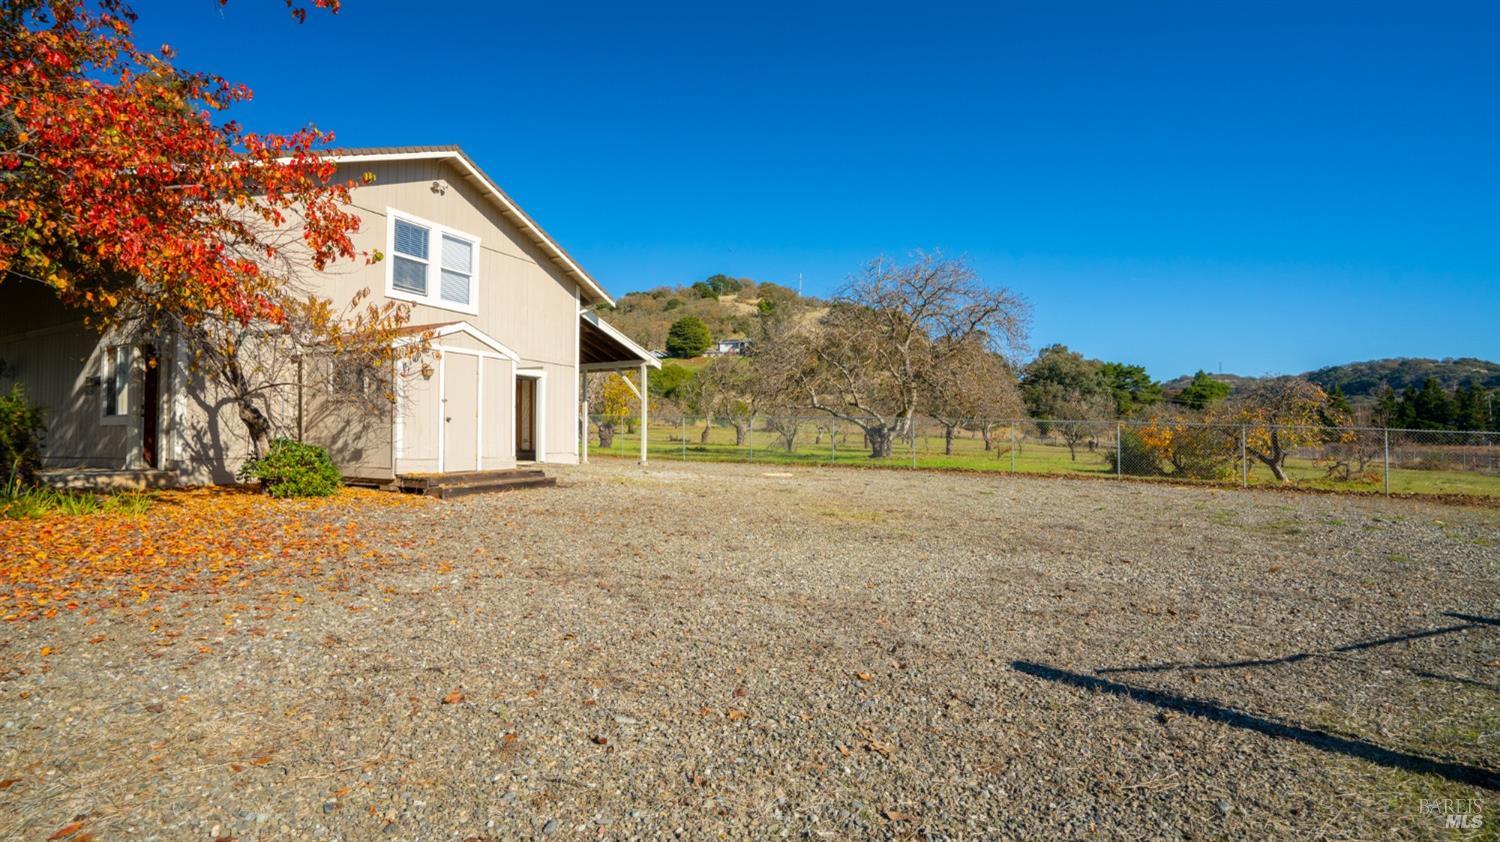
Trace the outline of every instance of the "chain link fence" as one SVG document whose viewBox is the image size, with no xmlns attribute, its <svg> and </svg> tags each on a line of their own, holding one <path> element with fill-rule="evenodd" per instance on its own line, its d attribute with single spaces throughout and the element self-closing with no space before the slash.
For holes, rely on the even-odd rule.
<svg viewBox="0 0 1500 842">
<path fill-rule="evenodd" d="M 1229 485 L 1291 485 L 1349 492 L 1489 496 L 1500 497 L 1500 432 L 1215 423 L 1157 420 L 996 419 L 948 423 L 940 419 L 920 417 L 891 427 L 889 453 L 875 456 L 880 435 L 869 435 L 863 426 L 833 417 L 764 415 L 737 417 L 700 417 L 653 412 L 647 432 L 648 458 L 666 460 L 952 469 L 1040 474 L 1109 476 Z M 593 416 L 589 420 L 589 456 L 639 458 L 641 435 L 638 417 Z"/>
</svg>

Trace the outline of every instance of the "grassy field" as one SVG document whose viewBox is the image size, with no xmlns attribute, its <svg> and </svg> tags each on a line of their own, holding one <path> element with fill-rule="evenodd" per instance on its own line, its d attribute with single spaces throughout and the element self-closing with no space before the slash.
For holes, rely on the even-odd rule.
<svg viewBox="0 0 1500 842">
<path fill-rule="evenodd" d="M 758 424 L 740 445 L 733 427 L 713 425 L 703 441 L 703 422 L 652 422 L 647 448 L 651 459 L 717 462 L 763 462 L 767 464 L 822 464 L 861 467 L 948 469 L 1046 474 L 1112 475 L 1115 471 L 1108 457 L 1114 446 L 1112 431 L 1093 452 L 1081 445 L 1074 456 L 1060 439 L 1047 439 L 1018 433 L 1013 452 L 1009 430 L 1001 427 L 993 437 L 993 449 L 986 451 L 980 436 L 963 433 L 955 438 L 953 455 L 945 454 L 942 430 L 928 430 L 913 441 L 897 441 L 892 458 L 872 459 L 864 447 L 861 431 L 841 423 L 835 442 L 826 423 L 821 437 L 812 420 L 800 425 L 793 450 L 787 449 L 780 435 Z M 1393 467 L 1389 479 L 1391 493 L 1454 494 L 1500 497 L 1500 474 L 1472 470 Z M 1365 477 L 1347 481 L 1329 477 L 1326 464 L 1310 459 L 1289 459 L 1286 472 L 1295 484 L 1314 488 L 1361 493 L 1380 493 L 1384 484 L 1379 460 Z M 620 426 L 608 448 L 600 448 L 597 428 L 591 426 L 590 453 L 595 456 L 639 458 L 639 435 Z M 1268 468 L 1252 460 L 1247 479 L 1253 485 L 1278 485 Z M 1238 463 L 1226 482 L 1240 482 Z M 1500 454 L 1489 454 L 1490 459 L 1500 459 Z"/>
</svg>

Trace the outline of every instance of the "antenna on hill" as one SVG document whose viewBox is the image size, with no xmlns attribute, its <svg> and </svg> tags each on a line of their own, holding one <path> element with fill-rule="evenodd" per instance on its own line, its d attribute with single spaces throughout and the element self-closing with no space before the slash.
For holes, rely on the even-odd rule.
<svg viewBox="0 0 1500 842">
<path fill-rule="evenodd" d="M 798 294 L 799 298 L 803 296 L 803 273 L 799 272 L 798 281 Z"/>
</svg>

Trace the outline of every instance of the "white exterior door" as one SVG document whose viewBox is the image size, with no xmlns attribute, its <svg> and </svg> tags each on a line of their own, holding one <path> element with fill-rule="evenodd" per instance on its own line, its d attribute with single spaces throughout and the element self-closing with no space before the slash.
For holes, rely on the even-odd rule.
<svg viewBox="0 0 1500 842">
<path fill-rule="evenodd" d="M 479 357 L 460 353 L 444 354 L 443 411 L 443 428 L 444 442 L 442 468 L 444 472 L 473 471 L 478 469 L 479 443 Z"/>
</svg>

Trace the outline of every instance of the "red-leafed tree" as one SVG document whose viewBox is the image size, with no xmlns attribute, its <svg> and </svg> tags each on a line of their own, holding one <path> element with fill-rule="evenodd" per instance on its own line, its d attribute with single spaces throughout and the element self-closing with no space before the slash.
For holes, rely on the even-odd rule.
<svg viewBox="0 0 1500 842">
<path fill-rule="evenodd" d="M 0 3 L 0 283 L 44 283 L 101 329 L 184 341 L 201 371 L 228 391 L 258 452 L 264 453 L 271 431 L 269 392 L 279 386 L 265 361 L 313 350 L 356 356 L 388 370 L 396 356 L 420 353 L 424 343 L 395 344 L 408 310 L 395 304 L 373 306 L 362 295 L 340 307 L 310 292 L 305 276 L 341 260 L 379 260 L 379 253 L 358 254 L 351 239 L 360 219 L 348 208 L 353 182 L 336 180 L 336 165 L 319 153 L 333 138 L 311 127 L 286 135 L 252 133 L 220 114 L 251 97 L 251 91 L 214 75 L 178 69 L 169 46 L 154 52 L 137 48 L 133 38 L 134 11 L 122 0 L 5 0 Z M 304 19 L 305 5 L 337 11 L 337 0 L 287 1 L 295 19 Z"/>
</svg>

